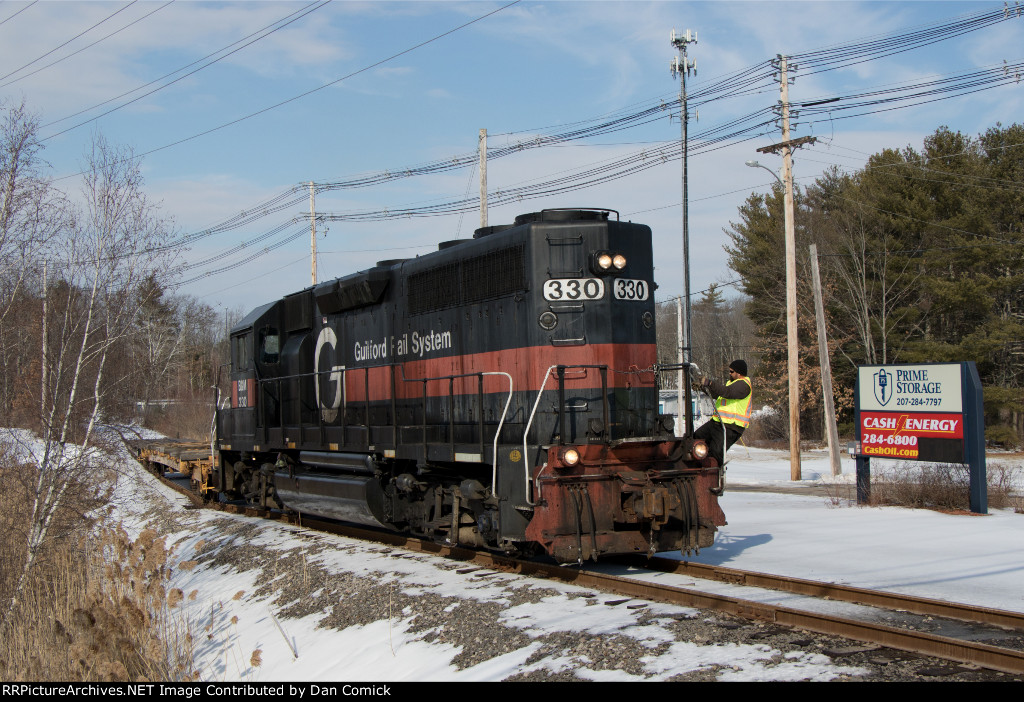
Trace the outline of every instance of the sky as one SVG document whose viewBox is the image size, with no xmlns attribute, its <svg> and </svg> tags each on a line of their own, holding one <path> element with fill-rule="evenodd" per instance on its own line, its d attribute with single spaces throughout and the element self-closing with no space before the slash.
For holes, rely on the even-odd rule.
<svg viewBox="0 0 1024 702">
<path fill-rule="evenodd" d="M 1022 62 L 1024 18 L 1014 17 L 971 32 L 944 25 L 1002 8 L 1002 2 L 484 2 L 162 2 L 5 2 L 0 3 L 0 101 L 24 105 L 39 117 L 44 157 L 59 188 L 78 193 L 83 156 L 96 133 L 139 154 L 148 194 L 188 247 L 178 251 L 176 292 L 198 298 L 219 311 L 245 311 L 311 284 L 308 182 L 317 183 L 316 213 L 343 217 L 317 224 L 318 279 L 322 281 L 370 267 L 378 260 L 424 255 L 442 241 L 471 236 L 480 219 L 477 211 L 439 216 L 384 217 L 386 213 L 476 197 L 480 191 L 475 157 L 480 129 L 488 130 L 488 187 L 492 203 L 505 191 L 567 178 L 575 188 L 491 206 L 488 224 L 508 223 L 518 214 L 553 207 L 603 207 L 653 227 L 659 301 L 682 294 L 682 193 L 677 100 L 681 82 L 670 74 L 670 31 L 696 30 L 697 42 L 687 46 L 697 72 L 686 79 L 690 101 L 688 179 L 691 292 L 736 279 L 727 267 L 726 230 L 746 196 L 769 189 L 775 176 L 743 164 L 753 158 L 778 172 L 782 159 L 755 150 L 782 140 L 778 127 L 762 113 L 780 100 L 767 62 L 780 54 L 794 57 L 790 101 L 803 104 L 838 98 L 795 117 L 792 136 L 815 136 L 819 141 L 795 154 L 794 175 L 803 186 L 831 166 L 852 173 L 881 148 L 919 147 L 942 124 L 971 135 L 1014 122 L 1024 106 L 1024 89 L 1014 80 L 977 92 L 851 109 L 854 94 L 894 88 Z M 815 67 L 813 50 L 867 49 L 887 38 L 931 27 L 942 40 L 900 52 L 843 59 L 827 72 Z M 550 137 L 664 105 L 622 129 L 573 140 Z M 629 157 L 644 167 L 586 187 L 582 172 Z M 389 173 L 381 185 L 329 189 L 326 184 Z M 432 175 L 394 176 L 450 161 L 454 167 Z M 281 210 L 264 212 L 260 205 L 289 192 Z M 217 229 L 242 212 L 249 218 L 242 227 Z M 375 213 L 369 221 L 352 221 L 359 212 Z M 744 75 L 758 78 L 739 89 Z M 541 136 L 548 145 L 529 148 Z"/>
<path fill-rule="evenodd" d="M 125 453 L 121 458 L 114 513 L 134 538 L 148 525 L 157 528 L 173 551 L 170 588 L 179 587 L 187 597 L 176 609 L 177 621 L 201 625 L 206 635 L 196 634 L 195 664 L 205 681 L 304 681 L 494 681 L 538 671 L 602 681 L 660 681 L 681 673 L 706 670 L 722 681 L 779 681 L 857 679 L 868 671 L 808 647 L 783 654 L 769 645 L 680 639 L 670 625 L 681 618 L 716 617 L 691 608 L 641 602 L 565 584 L 486 570 L 468 573 L 457 562 L 328 534 L 305 532 L 290 524 L 188 508 L 187 499 L 156 481 Z M 736 446 L 729 451 L 729 485 L 808 487 L 828 485 L 836 489 L 830 496 L 727 491 L 721 500 L 729 523 L 718 531 L 715 544 L 688 560 L 732 568 L 785 575 L 1024 612 L 1021 576 L 1024 571 L 1024 515 L 994 508 L 982 516 L 888 507 L 859 507 L 851 500 L 853 460 L 843 458 L 843 476 L 831 477 L 826 451 L 805 451 L 801 481 L 790 481 L 787 452 Z M 727 584 L 701 583 L 711 592 L 780 606 L 838 613 L 850 619 L 878 620 L 870 608 Z M 454 641 L 444 635 L 445 625 L 423 626 L 433 607 L 442 607 L 449 618 L 497 617 L 492 627 L 507 632 L 489 641 Z M 623 650 L 633 643 L 636 665 L 608 668 L 587 656 L 586 636 L 614 636 Z M 617 575 L 694 586 L 694 578 L 597 565 Z M 360 622 L 343 627 L 331 621 L 338 606 L 367 609 Z M 1024 465 L 1018 456 L 990 456 L 989 465 L 1001 463 L 1021 481 Z M 321 570 L 345 584 L 346 597 L 336 601 Z M 318 591 L 297 598 L 290 582 L 305 577 Z M 378 601 L 352 582 L 372 578 Z M 253 650 L 260 650 L 260 666 L 251 665 Z M 197 559 L 195 567 L 179 565 Z"/>
</svg>

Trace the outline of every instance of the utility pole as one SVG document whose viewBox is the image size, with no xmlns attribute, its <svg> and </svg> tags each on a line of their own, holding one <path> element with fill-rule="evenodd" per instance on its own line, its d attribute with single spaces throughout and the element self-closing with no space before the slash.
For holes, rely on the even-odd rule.
<svg viewBox="0 0 1024 702">
<path fill-rule="evenodd" d="M 314 182 L 309 181 L 310 201 L 311 238 L 311 277 L 313 286 L 317 284 L 316 242 L 315 193 Z"/>
<path fill-rule="evenodd" d="M 685 33 L 677 36 L 674 28 L 670 36 L 670 43 L 679 51 L 679 56 L 673 58 L 670 68 L 673 79 L 678 75 L 680 79 L 680 112 L 682 159 L 682 243 L 684 278 L 684 299 L 680 341 L 680 361 L 683 365 L 682 384 L 685 387 L 680 390 L 679 403 L 680 416 L 686 416 L 685 435 L 693 434 L 692 413 L 687 411 L 683 415 L 684 407 L 688 410 L 691 400 L 690 378 L 691 344 L 690 320 L 691 316 L 688 215 L 688 111 L 686 85 L 686 78 L 692 70 L 696 76 L 696 61 L 687 58 L 687 46 L 691 43 L 697 43 L 697 34 L 687 29 Z"/>
<path fill-rule="evenodd" d="M 800 480 L 802 476 L 799 439 L 799 356 L 796 303 L 795 224 L 792 164 L 792 149 L 817 140 L 813 137 L 803 137 L 795 140 L 790 138 L 790 109 L 788 95 L 789 83 L 787 57 L 779 55 L 777 59 L 780 72 L 780 100 L 783 142 L 756 150 L 762 153 L 777 153 L 781 150 L 783 158 L 783 182 L 785 186 L 785 239 L 787 322 L 787 365 L 789 397 L 790 449 L 791 480 Z"/>
<path fill-rule="evenodd" d="M 487 133 L 486 129 L 479 129 L 479 143 L 478 147 L 479 153 L 480 187 L 480 228 L 488 227 L 487 206 L 487 175 L 486 168 L 487 146 Z"/>
<path fill-rule="evenodd" d="M 816 245 L 811 243 L 810 251 L 819 349 L 819 354 L 824 406 L 826 411 L 826 427 L 828 438 L 832 476 L 839 476 L 841 472 L 835 409 L 831 377 L 830 360 L 828 352 L 818 260 Z"/>
<path fill-rule="evenodd" d="M 44 259 L 43 264 L 42 297 L 42 324 L 41 337 L 42 341 L 41 348 L 42 355 L 41 360 L 41 399 L 40 416 L 46 418 L 46 410 L 48 383 L 47 332 L 47 300 L 48 296 L 47 279 L 47 263 Z"/>
<path fill-rule="evenodd" d="M 675 431 L 677 437 L 682 430 L 684 437 L 691 429 L 685 425 L 688 413 L 684 413 L 684 401 L 688 399 L 689 384 L 682 364 L 684 356 L 683 315 L 682 297 L 676 299 L 677 305 L 677 356 L 680 367 L 677 373 L 677 416 L 681 421 L 677 421 Z"/>
</svg>

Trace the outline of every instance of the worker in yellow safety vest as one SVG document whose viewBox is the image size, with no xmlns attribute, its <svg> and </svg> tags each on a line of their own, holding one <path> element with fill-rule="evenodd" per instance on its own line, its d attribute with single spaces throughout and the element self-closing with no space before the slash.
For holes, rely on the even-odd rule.
<svg viewBox="0 0 1024 702">
<path fill-rule="evenodd" d="M 724 465 L 724 453 L 737 441 L 750 423 L 752 402 L 752 385 L 747 373 L 747 363 L 743 360 L 735 360 L 727 366 L 730 378 L 724 385 L 707 377 L 702 379 L 701 386 L 711 397 L 715 398 L 716 412 L 712 419 L 704 424 L 695 431 L 694 437 L 705 441 L 709 449 L 709 457 L 714 458 L 719 466 Z"/>
</svg>

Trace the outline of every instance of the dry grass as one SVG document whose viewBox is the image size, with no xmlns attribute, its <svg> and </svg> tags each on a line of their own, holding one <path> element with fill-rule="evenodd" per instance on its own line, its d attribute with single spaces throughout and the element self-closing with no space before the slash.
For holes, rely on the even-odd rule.
<svg viewBox="0 0 1024 702">
<path fill-rule="evenodd" d="M 132 542 L 122 529 L 109 527 L 55 547 L 45 566 L 36 569 L 19 605 L 0 636 L 0 678 L 7 680 L 59 681 L 111 681 L 192 680 L 198 677 L 192 666 L 191 638 L 170 611 L 182 598 L 181 590 L 165 588 L 169 572 L 163 540 L 148 531 Z"/>
<path fill-rule="evenodd" d="M 169 569 L 164 541 L 152 532 L 144 532 L 133 542 L 124 530 L 106 523 L 97 507 L 107 491 L 102 475 L 88 476 L 73 487 L 42 550 L 29 573 L 16 605 L 10 606 L 16 582 L 24 567 L 29 517 L 27 495 L 35 469 L 31 464 L 16 465 L 0 446 L 0 679 L 7 681 L 114 681 L 183 680 L 195 678 L 189 644 L 170 608 L 183 598 L 180 590 L 167 591 Z"/>
<path fill-rule="evenodd" d="M 749 426 L 744 432 L 743 438 L 748 444 L 774 448 L 788 448 L 789 425 L 787 416 L 780 412 L 762 412 L 753 418 Z"/>
<path fill-rule="evenodd" d="M 871 485 L 871 504 L 958 511 L 970 509 L 969 487 L 970 479 L 968 465 L 958 464 L 899 463 L 891 467 L 872 470 Z M 1014 508 L 1018 512 L 1024 511 L 1024 500 L 1020 494 L 1021 478 L 1021 468 L 997 463 L 987 464 L 988 506 L 994 509 Z"/>
</svg>

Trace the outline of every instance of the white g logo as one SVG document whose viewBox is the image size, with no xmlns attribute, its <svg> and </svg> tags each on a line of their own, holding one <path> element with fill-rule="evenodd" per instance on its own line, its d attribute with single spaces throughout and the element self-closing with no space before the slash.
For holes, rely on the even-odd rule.
<svg viewBox="0 0 1024 702">
<path fill-rule="evenodd" d="M 339 408 L 343 399 L 344 366 L 332 365 L 337 345 L 337 336 L 331 327 L 325 326 L 319 334 L 316 345 L 315 354 L 316 369 L 317 375 L 315 384 L 317 404 L 321 409 L 323 421 L 332 423 L 337 417 Z M 321 372 L 321 354 L 325 347 L 330 349 L 326 362 L 330 369 L 330 374 L 325 377 Z M 322 384 L 326 394 L 331 394 L 329 400 L 326 404 L 321 390 Z"/>
</svg>

